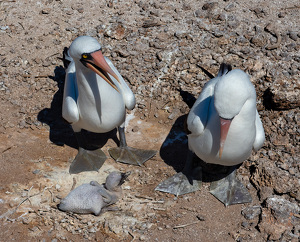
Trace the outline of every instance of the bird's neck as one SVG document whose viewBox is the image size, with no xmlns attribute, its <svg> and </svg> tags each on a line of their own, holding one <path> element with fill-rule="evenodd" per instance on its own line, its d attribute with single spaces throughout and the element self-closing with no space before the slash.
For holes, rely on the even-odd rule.
<svg viewBox="0 0 300 242">
<path fill-rule="evenodd" d="M 87 68 L 81 68 L 83 67 L 77 68 L 76 66 L 76 76 L 78 88 L 78 95 L 84 95 L 85 97 L 92 96 L 93 96 L 93 90 L 97 90 L 97 77 L 96 73 L 91 70 Z M 79 64 L 77 63 L 76 63 L 77 65 Z"/>
</svg>

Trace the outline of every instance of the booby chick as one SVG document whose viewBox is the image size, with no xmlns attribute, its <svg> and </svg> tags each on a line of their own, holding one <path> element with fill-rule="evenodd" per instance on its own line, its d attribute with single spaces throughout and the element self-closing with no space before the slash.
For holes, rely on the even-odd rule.
<svg viewBox="0 0 300 242">
<path fill-rule="evenodd" d="M 236 170 L 244 160 L 250 156 L 253 148 L 256 151 L 261 148 L 265 139 L 264 130 L 256 106 L 256 94 L 255 89 L 247 74 L 241 70 L 237 69 L 233 70 L 230 65 L 222 64 L 219 71 L 218 76 L 210 80 L 204 87 L 199 97 L 191 109 L 187 119 L 187 127 L 189 131 L 188 138 L 189 154 L 183 171 L 168 179 L 157 186 L 156 190 L 167 192 L 179 195 L 195 191 L 200 189 L 201 181 L 197 181 L 201 176 L 202 169 L 193 169 L 192 164 L 194 153 L 207 164 L 216 164 L 227 167 L 229 171 L 227 176 L 223 179 L 212 182 L 210 188 L 211 193 L 227 206 L 233 204 L 251 202 L 252 198 L 248 191 L 236 177 Z"/>
<path fill-rule="evenodd" d="M 122 190 L 121 186 L 124 182 L 127 177 L 128 177 L 129 173 L 122 173 L 115 171 L 107 176 L 105 184 L 101 186 L 97 181 L 92 181 L 88 184 L 83 184 L 73 190 L 62 200 L 58 206 L 59 209 L 66 212 L 72 212 L 76 213 L 85 214 L 91 213 L 98 216 L 103 209 L 104 208 L 117 202 L 121 198 L 122 194 Z"/>
<path fill-rule="evenodd" d="M 110 60 L 101 53 L 101 46 L 95 38 L 87 36 L 80 36 L 73 41 L 68 51 L 64 49 L 65 59 L 64 65 L 70 62 L 66 70 L 66 74 L 64 92 L 62 112 L 62 117 L 71 124 L 76 136 L 79 145 L 79 149 L 78 153 L 70 167 L 70 173 L 78 173 L 84 171 L 97 171 L 103 164 L 106 158 L 104 152 L 100 149 L 92 150 L 87 148 L 91 144 L 87 144 L 85 137 L 80 131 L 83 129 L 95 133 L 106 133 L 118 127 L 120 143 L 120 147 L 110 149 L 109 153 L 116 161 L 136 165 L 141 165 L 146 161 L 155 155 L 156 151 L 135 149 L 127 146 L 124 132 L 126 109 L 131 110 L 135 107 L 135 96 Z"/>
</svg>

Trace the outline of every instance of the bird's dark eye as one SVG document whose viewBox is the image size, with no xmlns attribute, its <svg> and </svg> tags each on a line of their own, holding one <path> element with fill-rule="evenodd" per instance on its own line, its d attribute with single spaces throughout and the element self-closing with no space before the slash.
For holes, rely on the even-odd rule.
<svg viewBox="0 0 300 242">
<path fill-rule="evenodd" d="M 82 54 L 82 58 L 85 59 L 89 58 L 88 57 L 88 55 L 86 54 Z"/>
</svg>

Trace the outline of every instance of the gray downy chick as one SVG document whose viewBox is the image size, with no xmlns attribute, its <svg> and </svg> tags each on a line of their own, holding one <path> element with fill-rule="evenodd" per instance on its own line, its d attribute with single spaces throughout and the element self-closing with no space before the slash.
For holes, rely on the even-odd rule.
<svg viewBox="0 0 300 242">
<path fill-rule="evenodd" d="M 61 211 L 70 212 L 85 214 L 92 213 L 98 216 L 103 208 L 112 204 L 116 203 L 122 195 L 122 190 L 121 186 L 130 173 L 122 173 L 114 171 L 107 176 L 105 184 L 101 186 L 97 181 L 92 181 L 88 184 L 83 184 L 73 190 L 68 194 L 66 198 L 62 199 L 58 207 Z"/>
</svg>

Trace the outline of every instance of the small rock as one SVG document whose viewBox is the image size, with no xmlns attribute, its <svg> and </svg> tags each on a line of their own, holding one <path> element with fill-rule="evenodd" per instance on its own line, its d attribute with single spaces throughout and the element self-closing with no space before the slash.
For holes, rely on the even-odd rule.
<svg viewBox="0 0 300 242">
<path fill-rule="evenodd" d="M 259 195 L 260 201 L 263 201 L 269 197 L 273 195 L 273 188 L 268 186 L 262 186 L 259 191 Z"/>
<path fill-rule="evenodd" d="M 265 16 L 265 12 L 264 9 L 260 8 L 256 8 L 252 10 L 258 18 L 263 18 Z"/>
<path fill-rule="evenodd" d="M 278 15 L 279 18 L 284 18 L 286 16 L 286 12 L 280 12 Z"/>
<path fill-rule="evenodd" d="M 205 221 L 206 220 L 204 216 L 200 215 L 195 216 L 198 218 L 196 219 L 199 219 L 201 221 Z"/>
<path fill-rule="evenodd" d="M 58 184 L 56 184 L 55 187 L 57 191 L 60 191 L 61 186 Z"/>
<path fill-rule="evenodd" d="M 76 10 L 80 13 L 83 13 L 84 12 L 84 8 L 79 8 Z"/>
<path fill-rule="evenodd" d="M 25 120 L 21 120 L 23 121 L 20 121 L 19 125 L 21 129 L 26 127 L 27 126 Z"/>
<path fill-rule="evenodd" d="M 262 212 L 261 221 L 258 226 L 260 231 L 267 234 L 269 240 L 279 240 L 284 232 L 290 230 L 297 224 L 294 223 L 298 220 L 294 219 L 294 214 L 298 214 L 300 210 L 299 206 L 295 203 L 290 202 L 287 200 L 279 196 L 274 196 L 266 199 L 266 208 L 264 208 Z"/>
<path fill-rule="evenodd" d="M 249 223 L 245 221 L 243 221 L 241 225 L 243 225 L 241 226 L 245 228 L 249 227 Z"/>
<path fill-rule="evenodd" d="M 275 196 L 271 197 L 266 200 L 267 206 L 269 208 L 273 211 L 272 213 L 276 220 L 282 223 L 285 223 L 290 222 L 290 217 L 294 215 L 292 214 L 297 214 L 300 212 L 300 208 L 299 207 L 296 203 L 292 203 L 283 198 L 279 196 Z"/>
<path fill-rule="evenodd" d="M 251 220 L 260 215 L 261 213 L 261 207 L 259 206 L 254 206 L 252 207 L 248 207 L 242 210 L 242 214 L 246 219 Z"/>
<path fill-rule="evenodd" d="M 126 28 L 121 24 L 114 24 L 110 26 L 105 30 L 105 35 L 114 39 L 120 40 L 124 38 L 126 33 Z"/>
<path fill-rule="evenodd" d="M 298 37 L 296 32 L 289 32 L 289 36 L 292 40 L 297 41 Z"/>
<path fill-rule="evenodd" d="M 51 8 L 47 8 L 42 10 L 42 14 L 49 14 L 51 12 Z"/>
<path fill-rule="evenodd" d="M 168 119 L 172 120 L 179 114 L 180 110 L 176 108 L 177 109 L 174 109 L 170 115 L 169 114 Z"/>
<path fill-rule="evenodd" d="M 91 227 L 93 228 L 89 229 L 89 233 L 96 233 L 97 232 L 97 228 L 95 227 Z"/>
<path fill-rule="evenodd" d="M 163 24 L 158 21 L 153 19 L 148 19 L 146 20 L 145 20 L 142 26 L 144 28 L 148 28 L 157 26 L 161 26 L 159 25 Z"/>
<path fill-rule="evenodd" d="M 229 12 L 234 10 L 235 6 L 235 4 L 233 3 L 231 3 L 227 5 L 224 9 L 224 10 Z"/>
<path fill-rule="evenodd" d="M 209 3 L 205 3 L 202 7 L 202 10 L 211 10 L 215 8 L 218 4 L 217 2 L 207 2 Z"/>
<path fill-rule="evenodd" d="M 139 126 L 135 126 L 132 128 L 132 132 L 138 132 L 140 130 Z"/>
<path fill-rule="evenodd" d="M 258 47 L 262 47 L 266 44 L 267 40 L 265 35 L 263 33 L 259 33 L 261 34 L 258 34 L 253 37 L 252 36 L 251 43 L 252 43 Z"/>
</svg>

